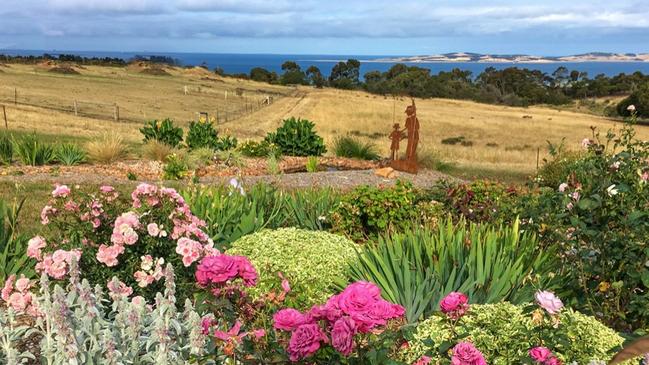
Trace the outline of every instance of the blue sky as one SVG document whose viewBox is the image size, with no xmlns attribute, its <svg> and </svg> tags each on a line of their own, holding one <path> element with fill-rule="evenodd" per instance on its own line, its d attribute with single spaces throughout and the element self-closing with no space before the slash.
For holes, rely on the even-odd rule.
<svg viewBox="0 0 649 365">
<path fill-rule="evenodd" d="M 411 55 L 466 51 L 485 53 L 522 53 L 544 55 L 563 55 L 594 51 L 631 52 L 649 52 L 649 0 L 569 0 L 555 1 L 504 0 L 494 1 L 458 0 L 425 1 L 421 0 L 301 0 L 2 0 L 0 11 L 0 48 L 64 50 L 200 52 L 211 53 L 347 54 L 366 55 Z"/>
</svg>

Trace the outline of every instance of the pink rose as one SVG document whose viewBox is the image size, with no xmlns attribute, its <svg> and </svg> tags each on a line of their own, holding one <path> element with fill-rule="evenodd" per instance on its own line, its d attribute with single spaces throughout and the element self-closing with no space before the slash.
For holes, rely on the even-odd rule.
<svg viewBox="0 0 649 365">
<path fill-rule="evenodd" d="M 259 339 L 264 337 L 266 335 L 266 331 L 263 329 L 255 329 L 257 330 L 253 330 L 251 333 L 255 339 Z"/>
<path fill-rule="evenodd" d="M 7 302 L 16 312 L 24 312 L 27 307 L 31 301 L 31 294 L 23 294 L 18 292 L 14 292 L 9 298 Z"/>
<path fill-rule="evenodd" d="M 28 241 L 27 256 L 35 259 L 39 261 L 42 260 L 42 254 L 41 250 L 46 247 L 46 243 L 43 237 L 39 236 L 36 236 Z"/>
<path fill-rule="evenodd" d="M 475 348 L 473 344 L 468 342 L 459 342 L 452 350 L 451 365 L 487 365 L 487 364 L 482 354 L 479 350 Z"/>
<path fill-rule="evenodd" d="M 317 352 L 321 345 L 321 342 L 328 342 L 327 337 L 318 324 L 304 324 L 293 331 L 289 342 L 288 351 L 290 360 L 295 362 L 312 355 Z"/>
<path fill-rule="evenodd" d="M 64 198 L 68 196 L 71 192 L 69 188 L 65 185 L 61 185 L 57 184 L 55 188 L 52 192 L 52 196 L 55 198 L 59 198 L 60 197 Z"/>
<path fill-rule="evenodd" d="M 354 349 L 354 336 L 357 331 L 357 327 L 353 319 L 349 317 L 342 317 L 335 322 L 331 331 L 332 345 L 338 352 L 345 356 L 349 356 Z"/>
<path fill-rule="evenodd" d="M 29 290 L 32 286 L 33 285 L 32 281 L 22 275 L 20 279 L 17 280 L 15 285 L 16 289 L 17 290 L 22 293 L 24 293 Z"/>
<path fill-rule="evenodd" d="M 223 255 L 209 256 L 202 259 L 199 264 L 195 275 L 199 284 L 203 285 L 207 285 L 211 283 L 218 284 L 224 283 L 238 275 L 239 271 L 239 266 L 237 261 L 231 256 L 222 254 Z"/>
<path fill-rule="evenodd" d="M 344 313 L 352 317 L 357 323 L 361 332 L 365 332 L 374 326 L 376 323 L 367 316 L 373 306 L 380 298 L 380 290 L 374 284 L 366 282 L 357 282 L 349 285 L 338 297 L 337 304 Z"/>
<path fill-rule="evenodd" d="M 289 293 L 291 290 L 291 288 L 288 280 L 284 279 L 283 279 L 281 283 L 281 286 L 284 293 Z"/>
<path fill-rule="evenodd" d="M 103 244 L 99 246 L 98 251 L 96 255 L 97 260 L 102 263 L 109 267 L 117 266 L 118 262 L 117 257 L 124 252 L 124 247 L 120 245 L 107 246 Z"/>
<path fill-rule="evenodd" d="M 440 305 L 440 310 L 451 318 L 456 320 L 463 316 L 469 308 L 468 302 L 468 298 L 465 294 L 457 292 L 451 292 L 441 300 Z"/>
<path fill-rule="evenodd" d="M 114 296 L 123 296 L 127 297 L 131 295 L 133 293 L 133 289 L 131 287 L 120 281 L 115 278 L 107 283 L 107 289 L 108 287 L 110 293 Z"/>
<path fill-rule="evenodd" d="M 559 359 L 555 357 L 552 357 L 545 361 L 544 365 L 560 365 L 562 364 L 560 360 Z"/>
<path fill-rule="evenodd" d="M 237 263 L 239 267 L 238 270 L 238 274 L 243 280 L 245 285 L 250 287 L 256 285 L 258 275 L 256 270 L 247 258 L 243 256 L 234 256 L 234 259 Z"/>
<path fill-rule="evenodd" d="M 285 308 L 275 313 L 273 317 L 274 323 L 274 328 L 281 330 L 292 331 L 304 324 L 308 323 L 308 318 L 298 310 L 291 308 Z"/>
<path fill-rule="evenodd" d="M 424 355 L 411 365 L 428 365 L 431 363 L 432 359 L 432 358 L 429 357 Z"/>
<path fill-rule="evenodd" d="M 100 187 L 100 192 L 105 193 L 111 193 L 115 190 L 114 187 L 106 185 L 104 185 Z"/>
<path fill-rule="evenodd" d="M 151 223 L 147 225 L 147 231 L 149 235 L 153 237 L 157 237 L 159 235 L 160 231 L 158 225 L 155 223 Z"/>
<path fill-rule="evenodd" d="M 535 295 L 535 299 L 539 306 L 546 310 L 548 313 L 553 315 L 558 313 L 563 308 L 563 304 L 561 300 L 557 297 L 556 297 L 554 293 L 547 291 L 538 291 Z"/>
<path fill-rule="evenodd" d="M 16 276 L 12 274 L 6 280 L 4 284 L 4 286 L 1 292 L 1 296 L 2 300 L 7 301 L 8 301 L 12 291 L 13 291 L 13 286 Z"/>
<path fill-rule="evenodd" d="M 543 363 L 551 357 L 552 357 L 552 353 L 548 348 L 539 346 L 540 347 L 536 347 L 529 350 L 529 355 L 535 362 L 539 363 Z"/>
</svg>

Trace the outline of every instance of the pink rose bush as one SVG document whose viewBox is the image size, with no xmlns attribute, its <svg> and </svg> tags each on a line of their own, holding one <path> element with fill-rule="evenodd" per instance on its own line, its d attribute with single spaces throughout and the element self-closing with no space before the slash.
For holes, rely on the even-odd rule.
<svg viewBox="0 0 649 365">
<path fill-rule="evenodd" d="M 371 333 L 382 332 L 389 321 L 401 318 L 405 312 L 403 307 L 383 300 L 380 296 L 380 290 L 376 285 L 366 282 L 357 282 L 349 285 L 342 293 L 333 296 L 323 305 L 316 305 L 310 311 L 303 313 L 295 309 L 289 308 L 279 310 L 273 317 L 274 329 L 289 332 L 290 338 L 286 350 L 291 361 L 298 361 L 312 356 L 321 348 L 329 344 L 340 354 L 346 357 L 352 355 L 359 345 L 359 337 Z"/>
<path fill-rule="evenodd" d="M 467 311 L 469 309 L 468 298 L 465 294 L 457 292 L 451 292 L 441 300 L 440 305 L 440 310 L 450 318 L 456 320 L 462 317 Z"/>
<path fill-rule="evenodd" d="M 5 282 L 0 294 L 0 296 L 7 306 L 11 308 L 18 314 L 28 314 L 32 316 L 36 316 L 39 315 L 38 306 L 30 291 L 35 286 L 35 281 L 28 279 L 23 275 L 17 280 L 15 275 L 10 275 Z"/>
<path fill-rule="evenodd" d="M 183 197 L 173 189 L 147 184 L 140 184 L 129 196 L 122 196 L 115 188 L 105 185 L 94 192 L 85 192 L 79 187 L 72 188 L 65 185 L 56 185 L 50 200 L 41 212 L 41 223 L 46 226 L 46 233 L 32 238 L 28 244 L 28 256 L 35 260 L 37 271 L 46 274 L 55 279 L 63 279 L 68 272 L 71 257 L 79 260 L 80 269 L 94 284 L 104 284 L 115 274 L 139 295 L 150 296 L 163 285 L 157 283 L 164 275 L 163 268 L 165 263 L 170 263 L 175 267 L 180 292 L 187 291 L 193 285 L 194 267 L 202 258 L 219 253 L 209 236 L 203 230 L 205 223 L 192 214 Z M 250 280 L 250 274 L 243 267 L 244 275 Z"/>
<path fill-rule="evenodd" d="M 561 361 L 553 354 L 551 350 L 545 347 L 538 346 L 529 350 L 529 355 L 532 360 L 537 364 L 546 365 L 560 365 Z"/>
<path fill-rule="evenodd" d="M 487 365 L 483 355 L 472 343 L 468 342 L 459 342 L 452 350 L 451 365 Z"/>
</svg>

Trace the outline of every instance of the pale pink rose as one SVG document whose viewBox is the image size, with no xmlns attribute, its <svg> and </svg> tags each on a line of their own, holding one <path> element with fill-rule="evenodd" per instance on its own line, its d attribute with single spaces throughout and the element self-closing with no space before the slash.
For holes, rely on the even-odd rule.
<svg viewBox="0 0 649 365">
<path fill-rule="evenodd" d="M 35 259 L 39 261 L 42 259 L 42 254 L 41 250 L 47 246 L 47 245 L 43 237 L 39 236 L 36 236 L 28 241 L 27 256 Z"/>
<path fill-rule="evenodd" d="M 133 291 L 133 289 L 122 282 L 114 278 L 114 279 L 108 282 L 107 285 L 107 289 L 108 287 L 110 293 L 114 296 L 123 296 L 127 297 L 131 295 Z"/>
<path fill-rule="evenodd" d="M 148 275 L 146 272 L 142 271 L 138 271 L 134 273 L 134 277 L 140 287 L 144 288 L 154 282 L 154 278 L 152 275 Z"/>
<path fill-rule="evenodd" d="M 592 144 L 592 141 L 590 139 L 586 138 L 584 138 L 581 143 L 582 148 L 586 149 L 587 148 Z"/>
<path fill-rule="evenodd" d="M 4 286 L 1 292 L 1 297 L 4 301 L 8 301 L 12 291 L 13 291 L 13 287 L 16 276 L 14 275 L 10 275 L 6 280 L 4 284 Z"/>
<path fill-rule="evenodd" d="M 63 198 L 67 197 L 70 193 L 71 192 L 69 188 L 65 185 L 61 185 L 57 184 L 55 188 L 52 192 L 52 196 L 55 198 L 59 198 L 59 197 Z"/>
<path fill-rule="evenodd" d="M 27 307 L 31 301 L 31 294 L 23 294 L 18 292 L 14 292 L 9 298 L 7 302 L 15 311 L 20 313 L 24 312 Z"/>
<path fill-rule="evenodd" d="M 136 296 L 131 299 L 131 301 L 132 303 L 137 306 L 141 306 L 145 304 L 146 304 L 146 299 L 141 296 Z"/>
<path fill-rule="evenodd" d="M 100 187 L 100 191 L 103 193 L 111 193 L 115 190 L 112 186 L 104 185 Z"/>
<path fill-rule="evenodd" d="M 558 191 L 561 192 L 565 192 L 565 191 L 568 187 L 569 185 L 566 183 L 561 183 L 559 186 Z"/>
<path fill-rule="evenodd" d="M 17 290 L 22 293 L 26 292 L 27 291 L 32 287 L 33 283 L 29 279 L 24 277 L 24 275 L 21 275 L 21 278 L 17 280 L 15 285 Z"/>
<path fill-rule="evenodd" d="M 649 171 L 645 171 L 641 176 L 641 179 L 643 183 L 647 183 L 645 182 L 649 181 Z"/>
<path fill-rule="evenodd" d="M 116 245 L 108 246 L 102 244 L 99 247 L 96 257 L 98 261 L 105 264 L 106 266 L 111 267 L 116 266 L 118 263 L 117 257 L 124 252 L 124 247 L 120 245 Z"/>
<path fill-rule="evenodd" d="M 535 295 L 536 302 L 544 309 L 549 313 L 553 315 L 559 313 L 562 308 L 563 308 L 563 304 L 561 300 L 557 297 L 556 297 L 554 293 L 547 291 L 538 291 Z"/>
<path fill-rule="evenodd" d="M 160 230 L 157 224 L 155 223 L 151 223 L 147 225 L 147 230 L 149 235 L 153 237 L 157 237 L 159 235 L 160 231 Z"/>
<path fill-rule="evenodd" d="M 141 266 L 142 270 L 148 271 L 152 269 L 154 261 L 152 256 L 150 255 L 143 255 L 145 256 L 141 256 Z"/>
</svg>

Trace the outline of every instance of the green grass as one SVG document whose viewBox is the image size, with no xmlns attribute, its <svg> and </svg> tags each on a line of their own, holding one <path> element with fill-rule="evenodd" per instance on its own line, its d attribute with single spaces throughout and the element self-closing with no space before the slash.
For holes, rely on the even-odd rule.
<svg viewBox="0 0 649 365">
<path fill-rule="evenodd" d="M 464 166 L 452 164 L 453 165 L 448 165 L 444 172 L 450 175 L 461 179 L 468 180 L 487 179 L 504 183 L 519 184 L 524 184 L 528 182 L 530 177 L 529 173 L 525 172 L 503 169 L 480 168 Z"/>
</svg>

